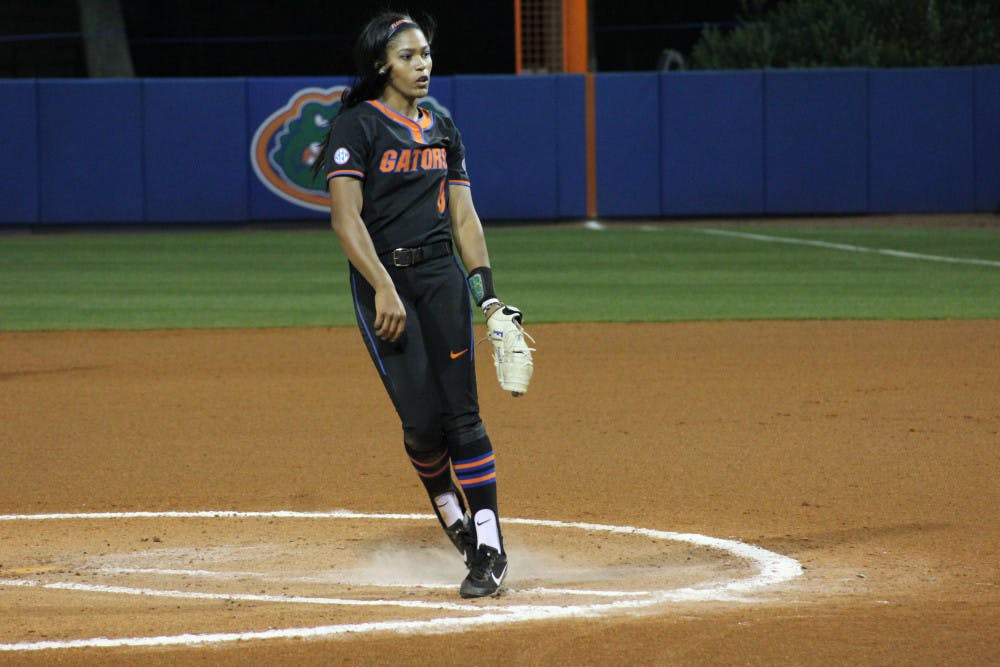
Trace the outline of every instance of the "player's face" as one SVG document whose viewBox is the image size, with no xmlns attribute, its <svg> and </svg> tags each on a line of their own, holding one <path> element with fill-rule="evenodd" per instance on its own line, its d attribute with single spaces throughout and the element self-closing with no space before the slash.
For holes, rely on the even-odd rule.
<svg viewBox="0 0 1000 667">
<path fill-rule="evenodd" d="M 387 64 L 390 68 L 390 77 L 387 87 L 387 92 L 394 92 L 408 101 L 413 101 L 428 94 L 432 62 L 430 47 L 423 32 L 418 29 L 410 29 L 403 32 L 391 41 L 387 49 Z"/>
</svg>

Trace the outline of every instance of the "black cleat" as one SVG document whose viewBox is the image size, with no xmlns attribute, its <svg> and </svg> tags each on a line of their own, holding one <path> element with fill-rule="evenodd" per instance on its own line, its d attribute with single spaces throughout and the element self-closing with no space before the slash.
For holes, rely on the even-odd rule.
<svg viewBox="0 0 1000 667">
<path fill-rule="evenodd" d="M 508 570 L 508 562 L 506 554 L 486 545 L 480 545 L 469 566 L 470 570 L 460 588 L 460 595 L 464 598 L 474 598 L 498 595 Z"/>
<path fill-rule="evenodd" d="M 467 512 L 461 519 L 445 529 L 446 534 L 462 556 L 467 568 L 470 567 L 476 552 L 476 540 L 475 533 L 473 529 L 470 515 Z"/>
</svg>

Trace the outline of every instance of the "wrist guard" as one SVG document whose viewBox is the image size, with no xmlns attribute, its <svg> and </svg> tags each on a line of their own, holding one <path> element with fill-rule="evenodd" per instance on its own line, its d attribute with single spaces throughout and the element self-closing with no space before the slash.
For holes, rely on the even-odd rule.
<svg viewBox="0 0 1000 667">
<path fill-rule="evenodd" d="M 479 267 L 472 270 L 468 275 L 468 283 L 473 299 L 478 307 L 482 307 L 484 302 L 490 299 L 497 299 L 493 282 L 493 277 L 491 267 Z"/>
</svg>

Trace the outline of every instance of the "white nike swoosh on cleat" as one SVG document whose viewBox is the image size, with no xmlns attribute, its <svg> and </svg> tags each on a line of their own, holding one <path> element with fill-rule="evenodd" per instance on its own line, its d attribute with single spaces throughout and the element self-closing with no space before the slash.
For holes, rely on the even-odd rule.
<svg viewBox="0 0 1000 667">
<path fill-rule="evenodd" d="M 498 578 L 490 572 L 490 575 L 494 583 L 499 586 L 505 577 L 507 571 L 507 567 L 506 565 L 503 571 Z"/>
</svg>

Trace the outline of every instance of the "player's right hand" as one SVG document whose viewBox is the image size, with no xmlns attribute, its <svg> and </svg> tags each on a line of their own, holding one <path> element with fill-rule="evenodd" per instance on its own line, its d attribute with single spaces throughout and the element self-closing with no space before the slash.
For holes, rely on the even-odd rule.
<svg viewBox="0 0 1000 667">
<path fill-rule="evenodd" d="M 393 287 L 375 291 L 375 306 L 376 312 L 375 323 L 375 335 L 384 340 L 395 342 L 400 338 L 405 328 L 406 314 L 405 309 L 397 293 Z"/>
</svg>

